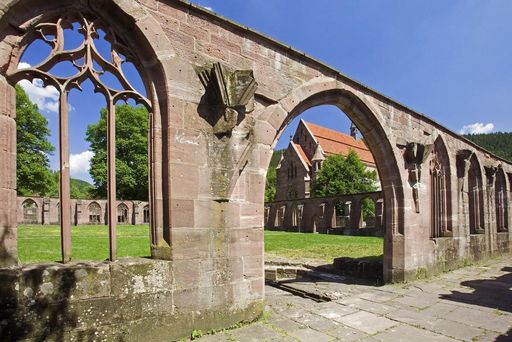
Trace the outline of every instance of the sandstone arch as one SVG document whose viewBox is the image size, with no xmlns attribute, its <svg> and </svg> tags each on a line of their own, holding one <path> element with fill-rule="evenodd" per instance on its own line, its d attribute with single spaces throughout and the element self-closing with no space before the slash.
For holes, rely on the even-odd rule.
<svg viewBox="0 0 512 342">
<path fill-rule="evenodd" d="M 403 248 L 400 236 L 404 234 L 403 220 L 404 214 L 404 198 L 401 172 L 398 167 L 400 162 L 397 157 L 399 153 L 393 147 L 394 143 L 390 139 L 390 133 L 386 131 L 381 123 L 382 119 L 376 109 L 360 95 L 343 87 L 334 80 L 324 79 L 307 84 L 293 91 L 276 105 L 277 108 L 268 108 L 278 120 L 274 124 L 278 129 L 272 146 L 276 144 L 277 139 L 288 123 L 307 109 L 320 105 L 328 104 L 336 106 L 351 119 L 360 131 L 368 145 L 376 161 L 384 196 L 385 222 L 384 272 L 386 277 L 391 277 L 394 268 L 392 259 L 393 249 L 398 250 Z M 281 112 L 281 116 L 275 114 Z"/>
</svg>

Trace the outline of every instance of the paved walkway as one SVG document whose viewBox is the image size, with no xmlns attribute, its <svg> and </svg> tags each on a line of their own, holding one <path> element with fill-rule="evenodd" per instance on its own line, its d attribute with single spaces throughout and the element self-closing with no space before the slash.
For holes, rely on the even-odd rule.
<svg viewBox="0 0 512 342">
<path fill-rule="evenodd" d="M 508 256 L 491 261 L 487 264 L 460 269 L 429 280 L 405 284 L 380 286 L 350 284 L 349 279 L 322 279 L 314 281 L 292 281 L 287 285 L 303 291 L 320 294 L 333 299 L 328 302 L 318 302 L 271 287 L 266 287 L 267 306 L 265 316 L 261 321 L 239 328 L 203 337 L 199 341 L 308 341 L 411 341 L 415 342 L 432 341 L 512 341 L 512 258 Z"/>
</svg>

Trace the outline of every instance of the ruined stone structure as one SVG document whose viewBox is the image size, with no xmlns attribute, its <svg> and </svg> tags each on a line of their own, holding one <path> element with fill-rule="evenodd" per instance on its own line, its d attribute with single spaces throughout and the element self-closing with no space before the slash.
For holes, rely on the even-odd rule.
<svg viewBox="0 0 512 342">
<path fill-rule="evenodd" d="M 17 224 L 40 224 L 45 225 L 56 224 L 60 224 L 60 203 L 59 199 L 53 198 L 31 197 L 25 197 L 19 196 L 17 199 Z M 108 208 L 106 200 L 95 200 L 71 199 L 71 225 L 96 224 L 108 224 Z M 134 225 L 141 224 L 149 224 L 150 220 L 149 203 L 142 201 L 118 201 L 116 203 L 116 213 L 117 223 L 122 224 L 130 224 Z"/>
<path fill-rule="evenodd" d="M 311 196 L 310 192 L 317 173 L 320 169 L 326 157 L 333 154 L 347 155 L 351 149 L 355 151 L 362 162 L 368 169 L 377 171 L 376 165 L 373 157 L 363 140 L 356 139 L 355 133 L 351 136 L 320 126 L 301 120 L 294 135 L 287 148 L 283 153 L 282 158 L 277 167 L 276 201 L 281 201 L 286 199 L 291 200 L 299 198 L 308 198 Z"/>
<path fill-rule="evenodd" d="M 371 192 L 323 198 L 306 198 L 265 203 L 264 228 L 271 230 L 279 230 L 299 232 L 374 236 L 383 236 L 384 232 L 383 219 L 384 210 L 382 192 Z M 362 209 L 364 200 L 371 200 L 376 208 L 374 214 L 365 216 Z M 341 213 L 336 211 L 336 207 L 342 207 Z"/>
<path fill-rule="evenodd" d="M 463 265 L 463 261 L 511 251 L 509 199 L 512 165 L 480 148 L 428 118 L 388 98 L 296 50 L 200 8 L 178 0 L 109 0 L 87 1 L 65 0 L 0 0 L 0 240 L 0 315 L 2 339 L 59 339 L 73 336 L 79 339 L 171 340 L 187 335 L 194 329 L 210 330 L 257 318 L 263 311 L 264 282 L 263 271 L 263 197 L 266 173 L 274 144 L 288 122 L 309 107 L 324 104 L 336 105 L 358 126 L 375 159 L 381 180 L 384 202 L 384 277 L 389 282 L 414 278 L 418 272 L 437 272 Z M 110 261 L 86 264 L 72 262 L 71 210 L 61 210 L 63 264 L 19 266 L 17 255 L 15 84 L 18 80 L 40 78 L 48 85 L 54 85 L 61 95 L 60 121 L 61 149 L 61 205 L 70 209 L 66 93 L 88 78 L 109 101 L 109 207 L 115 207 L 115 141 L 113 105 L 118 99 L 135 98 L 150 110 L 150 181 L 151 259 L 116 260 L 115 217 L 109 217 Z M 96 59 L 92 39 L 98 26 L 109 32 L 113 48 L 111 61 L 101 61 L 100 66 L 120 78 L 124 90 L 113 90 L 100 83 L 90 60 Z M 46 64 L 18 70 L 18 61 L 26 46 L 39 36 L 55 49 Z M 146 95 L 134 92 L 118 72 L 123 56 L 134 62 L 145 82 Z M 85 47 L 73 52 L 63 52 L 61 30 L 71 21 L 81 23 Z M 52 65 L 63 60 L 76 62 L 80 74 L 71 80 L 51 76 Z"/>
</svg>

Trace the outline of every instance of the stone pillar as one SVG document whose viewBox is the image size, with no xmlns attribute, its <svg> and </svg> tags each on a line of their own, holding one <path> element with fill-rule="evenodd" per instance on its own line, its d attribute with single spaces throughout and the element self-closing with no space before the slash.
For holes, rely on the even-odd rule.
<svg viewBox="0 0 512 342">
<path fill-rule="evenodd" d="M 50 216 L 50 198 L 43 198 L 42 211 L 42 224 L 45 225 L 49 225 L 51 221 Z"/>
<path fill-rule="evenodd" d="M 355 198 L 351 201 L 353 202 L 351 207 L 350 216 L 350 228 L 353 229 L 357 229 L 361 227 L 361 206 L 362 202 L 359 198 Z"/>
<path fill-rule="evenodd" d="M 16 171 L 16 133 L 15 110 L 15 89 L 8 84 L 4 78 L 0 78 L 0 159 L 2 162 L 0 165 L 0 267 L 7 267 L 17 265 L 17 230 L 16 226 L 17 220 Z"/>
<path fill-rule="evenodd" d="M 382 228 L 383 226 L 383 220 L 384 206 L 384 202 L 382 198 L 381 198 L 376 201 L 375 200 L 376 208 L 376 213 L 375 211 L 376 219 L 376 224 L 377 228 Z"/>
</svg>

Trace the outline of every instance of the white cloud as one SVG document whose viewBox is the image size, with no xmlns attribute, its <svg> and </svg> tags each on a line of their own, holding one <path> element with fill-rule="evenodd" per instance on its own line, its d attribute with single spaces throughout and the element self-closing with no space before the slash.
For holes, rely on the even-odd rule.
<svg viewBox="0 0 512 342">
<path fill-rule="evenodd" d="M 25 91 L 29 97 L 31 101 L 35 103 L 41 111 L 45 111 L 57 113 L 59 109 L 59 98 L 60 94 L 56 88 L 52 86 L 44 87 L 42 80 L 36 79 L 31 82 L 27 80 L 23 80 L 18 83 Z M 28 68 L 32 65 L 24 62 L 20 62 L 17 69 Z"/>
<path fill-rule="evenodd" d="M 210 11 L 214 12 L 213 8 L 209 6 L 204 6 L 204 8 Z"/>
<path fill-rule="evenodd" d="M 81 179 L 89 176 L 90 162 L 91 158 L 95 155 L 92 151 L 86 151 L 76 154 L 70 154 L 70 169 L 71 177 L 75 178 L 79 178 Z"/>
<path fill-rule="evenodd" d="M 493 131 L 495 127 L 493 123 L 486 123 L 488 124 L 480 123 L 476 123 L 472 124 L 463 126 L 461 130 L 460 129 L 460 134 L 482 134 L 489 133 Z"/>
</svg>

